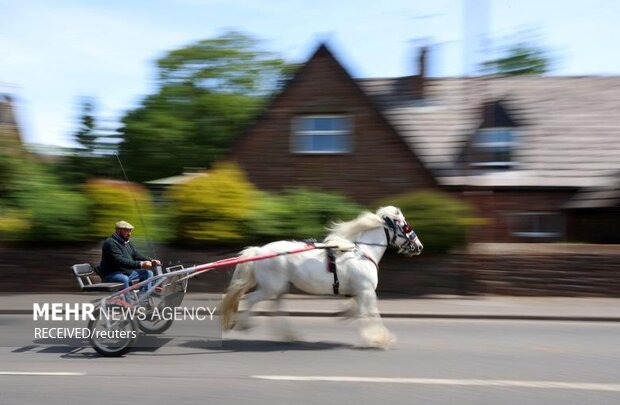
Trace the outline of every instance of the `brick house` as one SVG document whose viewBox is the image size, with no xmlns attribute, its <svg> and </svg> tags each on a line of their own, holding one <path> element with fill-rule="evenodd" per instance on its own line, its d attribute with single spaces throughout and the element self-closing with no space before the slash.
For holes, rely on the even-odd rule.
<svg viewBox="0 0 620 405">
<path fill-rule="evenodd" d="M 609 243 L 620 242 L 620 118 L 620 77 L 555 77 L 537 76 L 449 78 L 429 78 L 425 76 L 426 51 L 422 49 L 417 61 L 418 74 L 399 78 L 377 79 L 353 79 L 325 45 L 321 45 L 234 146 L 232 155 L 259 188 L 275 191 L 293 187 L 315 188 L 342 193 L 364 203 L 406 192 L 432 189 L 445 191 L 472 202 L 482 215 L 492 219 L 488 226 L 478 229 L 472 239 L 480 241 L 545 241 L 568 240 Z"/>
</svg>

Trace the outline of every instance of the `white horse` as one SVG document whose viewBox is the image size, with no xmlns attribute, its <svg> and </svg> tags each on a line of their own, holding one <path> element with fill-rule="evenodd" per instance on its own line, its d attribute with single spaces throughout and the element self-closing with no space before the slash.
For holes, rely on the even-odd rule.
<svg viewBox="0 0 620 405">
<path fill-rule="evenodd" d="M 283 255 L 264 260 L 251 261 L 237 265 L 222 304 L 221 318 L 223 329 L 227 330 L 233 327 L 247 328 L 251 307 L 258 302 L 275 298 L 277 306 L 282 295 L 288 292 L 290 284 L 308 293 L 325 295 L 337 293 L 352 296 L 354 300 L 353 312 L 360 317 L 362 338 L 368 346 L 387 348 L 396 340 L 382 324 L 377 306 L 376 289 L 378 282 L 378 265 L 386 249 L 390 245 L 411 256 L 420 254 L 424 247 L 398 207 L 387 206 L 378 209 L 376 213 L 363 212 L 354 220 L 332 224 L 325 240 L 326 244 L 338 246 L 334 252 L 336 274 L 339 285 L 335 286 L 336 276 L 331 272 L 326 250 L 316 249 L 297 254 Z M 285 252 L 302 248 L 306 242 L 288 241 L 276 241 L 263 246 L 246 248 L 240 255 L 244 258 L 278 252 Z M 256 286 L 255 290 L 246 295 L 247 310 L 236 315 L 241 297 L 249 290 Z"/>
</svg>

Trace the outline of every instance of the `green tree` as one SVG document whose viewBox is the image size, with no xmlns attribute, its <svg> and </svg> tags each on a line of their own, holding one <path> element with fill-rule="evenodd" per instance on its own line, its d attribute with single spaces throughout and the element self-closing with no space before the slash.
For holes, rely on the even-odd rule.
<svg viewBox="0 0 620 405">
<path fill-rule="evenodd" d="M 94 177 L 118 177 L 120 171 L 113 155 L 116 151 L 116 146 L 118 142 L 118 134 L 112 127 L 100 125 L 101 120 L 96 118 L 96 104 L 93 98 L 85 97 L 80 100 L 80 114 L 77 128 L 73 135 L 73 139 L 79 147 L 69 149 L 69 154 L 61 161 L 53 166 L 53 170 L 66 181 L 73 184 L 81 184 Z"/>
<path fill-rule="evenodd" d="M 482 65 L 483 70 L 489 74 L 506 75 L 518 75 L 543 74 L 549 71 L 550 65 L 550 59 L 545 49 L 523 42 L 508 47 L 504 52 L 502 57 L 484 62 Z"/>
<path fill-rule="evenodd" d="M 290 71 L 283 61 L 270 53 L 260 50 L 258 41 L 238 32 L 229 32 L 217 38 L 204 40 L 180 49 L 172 51 L 157 61 L 157 73 L 159 88 L 156 93 L 145 98 L 140 107 L 128 113 L 123 119 L 123 139 L 119 148 L 119 154 L 126 166 L 128 176 L 134 181 L 142 181 L 181 173 L 184 167 L 208 167 L 229 148 L 233 139 L 256 113 L 268 95 L 273 92 Z"/>
<path fill-rule="evenodd" d="M 7 240 L 55 241 L 80 241 L 86 235 L 85 231 L 88 220 L 86 209 L 87 199 L 79 192 L 74 190 L 67 186 L 56 176 L 49 172 L 48 168 L 37 162 L 24 158 L 11 177 L 6 194 L 0 204 L 0 238 Z"/>
<path fill-rule="evenodd" d="M 76 140 L 86 153 L 93 154 L 97 140 L 97 137 L 95 123 L 95 117 L 93 116 L 94 108 L 94 100 L 91 98 L 83 98 L 81 105 L 81 110 L 80 125 L 75 135 Z"/>
</svg>

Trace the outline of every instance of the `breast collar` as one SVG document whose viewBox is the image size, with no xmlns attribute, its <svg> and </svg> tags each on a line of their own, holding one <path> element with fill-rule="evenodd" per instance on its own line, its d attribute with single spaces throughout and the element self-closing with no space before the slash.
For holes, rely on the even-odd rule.
<svg viewBox="0 0 620 405">
<path fill-rule="evenodd" d="M 379 268 L 378 263 L 370 256 L 367 254 L 363 252 L 360 252 L 360 255 L 364 258 L 372 262 L 375 266 L 378 271 Z"/>
</svg>

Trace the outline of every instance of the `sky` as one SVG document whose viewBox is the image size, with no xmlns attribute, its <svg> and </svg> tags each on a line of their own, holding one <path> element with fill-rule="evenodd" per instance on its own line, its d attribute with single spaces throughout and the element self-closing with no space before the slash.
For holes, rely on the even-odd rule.
<svg viewBox="0 0 620 405">
<path fill-rule="evenodd" d="M 127 111 L 137 107 L 143 97 L 156 91 L 154 62 L 167 52 L 203 39 L 213 38 L 231 29 L 239 30 L 260 40 L 264 50 L 271 51 L 291 62 L 304 62 L 321 42 L 326 42 L 353 77 L 394 77 L 417 73 L 414 62 L 417 46 L 431 44 L 429 71 L 431 76 L 462 76 L 471 70 L 471 60 L 481 53 L 465 51 L 474 31 L 480 31 L 487 37 L 484 55 L 497 55 L 501 47 L 521 39 L 531 39 L 548 51 L 553 63 L 552 75 L 620 75 L 620 55 L 617 44 L 620 33 L 620 0 L 387 0 L 106 0 L 0 0 L 0 94 L 10 94 L 14 99 L 17 117 L 25 142 L 70 147 L 77 125 L 80 97 L 92 97 L 97 101 L 97 118 L 118 122 Z"/>
</svg>

